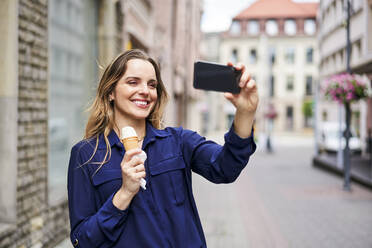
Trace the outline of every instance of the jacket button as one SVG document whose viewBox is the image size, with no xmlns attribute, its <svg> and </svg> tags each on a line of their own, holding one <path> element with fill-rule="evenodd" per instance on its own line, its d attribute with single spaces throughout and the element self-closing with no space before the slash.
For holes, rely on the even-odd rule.
<svg viewBox="0 0 372 248">
<path fill-rule="evenodd" d="M 73 245 L 75 248 L 78 244 L 78 240 L 76 238 L 73 243 Z"/>
</svg>

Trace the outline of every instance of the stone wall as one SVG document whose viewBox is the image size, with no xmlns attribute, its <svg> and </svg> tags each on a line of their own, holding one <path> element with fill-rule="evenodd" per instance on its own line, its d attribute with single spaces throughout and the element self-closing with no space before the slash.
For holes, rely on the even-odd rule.
<svg viewBox="0 0 372 248">
<path fill-rule="evenodd" d="M 0 231 L 0 247 L 52 247 L 60 241 L 68 236 L 68 225 L 67 202 L 65 201 L 55 206 L 49 206 L 48 201 L 48 103 L 48 0 L 20 0 L 18 7 L 19 14 L 18 19 L 18 49 L 19 53 L 18 70 L 18 147 L 17 198 L 17 209 L 16 226 L 10 226 Z"/>
</svg>

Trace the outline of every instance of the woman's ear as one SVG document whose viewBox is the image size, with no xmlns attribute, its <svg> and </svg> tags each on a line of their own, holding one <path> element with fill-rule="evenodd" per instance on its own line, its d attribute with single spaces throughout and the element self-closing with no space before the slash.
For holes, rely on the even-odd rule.
<svg viewBox="0 0 372 248">
<path fill-rule="evenodd" d="M 114 97 L 113 93 L 110 93 L 109 96 L 109 102 L 110 102 L 114 101 Z"/>
</svg>

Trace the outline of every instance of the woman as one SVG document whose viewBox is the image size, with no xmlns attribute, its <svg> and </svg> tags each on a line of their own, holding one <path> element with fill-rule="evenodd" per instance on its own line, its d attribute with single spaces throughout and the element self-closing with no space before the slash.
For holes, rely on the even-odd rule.
<svg viewBox="0 0 372 248">
<path fill-rule="evenodd" d="M 221 146 L 200 136 L 196 133 L 182 128 L 170 128 L 160 129 L 163 111 L 167 98 L 167 94 L 161 78 L 159 69 L 155 61 L 139 50 L 130 50 L 118 56 L 106 69 L 100 81 L 97 93 L 86 128 L 85 139 L 72 147 L 68 175 L 68 192 L 72 242 L 75 247 L 128 247 L 133 248 L 162 247 L 207 247 L 192 192 L 191 171 L 198 173 L 210 181 L 216 183 L 229 183 L 234 181 L 248 162 L 249 157 L 256 149 L 251 132 L 258 101 L 258 95 L 255 82 L 250 77 L 242 64 L 235 67 L 243 72 L 240 83 L 241 93 L 236 96 L 225 92 L 225 97 L 235 105 L 236 109 L 234 124 L 225 136 L 225 145 Z M 120 129 L 125 126 L 132 126 L 138 135 L 141 147 L 147 154 L 148 160 L 142 161 L 137 155 L 141 153 L 141 149 L 134 149 L 126 152 L 120 140 Z M 147 180 L 146 190 L 140 188 L 140 178 Z"/>
</svg>

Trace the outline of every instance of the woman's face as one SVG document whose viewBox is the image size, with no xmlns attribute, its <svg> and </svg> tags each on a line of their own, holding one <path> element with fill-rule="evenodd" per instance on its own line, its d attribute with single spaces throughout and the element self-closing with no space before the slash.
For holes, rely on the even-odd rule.
<svg viewBox="0 0 372 248">
<path fill-rule="evenodd" d="M 135 120 L 145 119 L 150 114 L 156 103 L 157 99 L 157 85 L 158 83 L 156 77 L 155 70 L 152 64 L 148 61 L 140 59 L 132 59 L 127 62 L 127 67 L 126 71 L 122 77 L 118 82 L 111 96 L 114 101 L 114 110 L 116 118 L 121 118 Z"/>
</svg>

